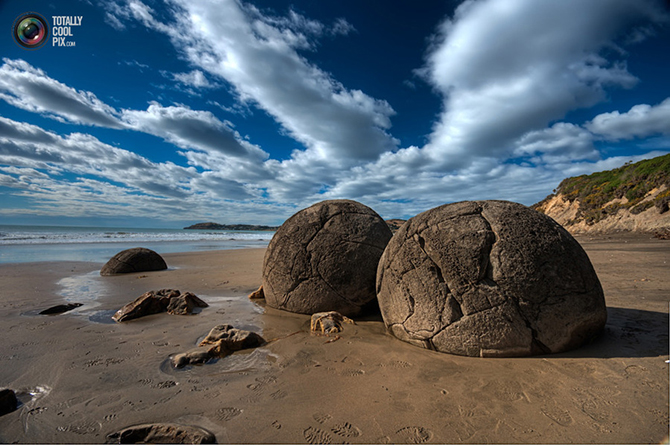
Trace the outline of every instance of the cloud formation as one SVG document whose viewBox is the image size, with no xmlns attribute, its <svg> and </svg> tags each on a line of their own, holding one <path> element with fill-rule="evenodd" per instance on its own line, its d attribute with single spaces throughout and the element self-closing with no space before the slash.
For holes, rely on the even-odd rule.
<svg viewBox="0 0 670 445">
<path fill-rule="evenodd" d="M 641 138 L 659 134 L 664 135 L 670 135 L 670 97 L 659 104 L 654 106 L 643 104 L 633 106 L 628 112 L 622 113 L 615 111 L 598 115 L 591 121 L 585 124 L 586 128 L 608 140 L 615 140 Z"/>
<path fill-rule="evenodd" d="M 443 203 L 467 199 L 507 199 L 530 204 L 541 199 L 565 177 L 616 167 L 624 162 L 663 154 L 657 151 L 624 157 L 608 157 L 599 150 L 599 143 L 670 134 L 670 97 L 657 105 L 637 105 L 626 112 L 614 111 L 602 114 L 585 123 L 561 121 L 568 112 L 604 101 L 610 88 L 634 88 L 639 80 L 626 66 L 626 46 L 653 36 L 653 27 L 669 18 L 652 0 L 609 0 L 542 2 L 515 0 L 467 0 L 440 24 L 427 50 L 424 66 L 416 70 L 443 102 L 426 146 L 400 147 L 391 130 L 395 112 L 390 102 L 348 87 L 309 59 L 319 48 L 320 39 L 355 35 L 356 29 L 343 17 L 327 25 L 290 10 L 282 17 L 234 0 L 166 0 L 168 19 L 140 0 L 106 1 L 107 23 L 121 31 L 131 22 L 168 35 L 177 52 L 190 66 L 164 76 L 193 91 L 232 89 L 237 103 L 208 102 L 240 119 L 256 110 L 269 115 L 286 135 L 303 145 L 287 159 L 272 159 L 273 147 L 262 147 L 237 131 L 235 123 L 194 106 L 150 102 L 145 109 L 115 108 L 103 102 L 92 92 L 76 90 L 22 60 L 4 59 L 0 71 L 0 98 L 11 105 L 68 124 L 109 128 L 152 135 L 174 145 L 184 165 L 155 161 L 80 132 L 63 135 L 23 122 L 0 117 L 0 185 L 13 188 L 40 205 L 25 211 L 56 212 L 62 198 L 61 212 L 97 212 L 107 216 L 133 204 L 143 216 L 163 211 L 177 218 L 221 212 L 245 214 L 244 219 L 275 224 L 299 209 L 324 198 L 358 199 L 387 217 L 406 217 Z M 84 211 L 81 202 L 92 203 Z"/>
</svg>

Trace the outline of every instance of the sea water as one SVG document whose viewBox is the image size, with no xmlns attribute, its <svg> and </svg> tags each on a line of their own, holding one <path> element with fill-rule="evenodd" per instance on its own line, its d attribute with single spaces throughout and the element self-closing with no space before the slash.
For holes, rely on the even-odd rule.
<svg viewBox="0 0 670 445">
<path fill-rule="evenodd" d="M 68 261 L 105 262 L 117 253 L 128 248 L 143 247 L 151 249 L 160 254 L 168 253 L 251 248 L 267 246 L 274 232 L 254 231 L 227 231 L 205 230 L 114 228 L 94 227 L 26 226 L 0 225 L 0 263 L 13 263 L 47 261 Z"/>
</svg>

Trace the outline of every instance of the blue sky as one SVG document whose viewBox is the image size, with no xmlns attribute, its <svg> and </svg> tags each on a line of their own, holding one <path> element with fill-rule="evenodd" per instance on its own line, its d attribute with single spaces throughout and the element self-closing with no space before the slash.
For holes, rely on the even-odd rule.
<svg viewBox="0 0 670 445">
<path fill-rule="evenodd" d="M 0 42 L 0 224 L 40 224 L 178 227 L 196 222 L 279 224 L 298 210 L 324 199 L 346 198 L 360 201 L 387 218 L 405 218 L 444 203 L 473 199 L 505 199 L 530 205 L 544 198 L 566 177 L 614 168 L 626 163 L 669 153 L 670 147 L 670 64 L 666 55 L 670 32 L 670 10 L 662 0 L 567 0 L 542 2 L 529 0 L 420 1 L 300 0 L 291 1 L 175 0 L 6 0 L 0 3 L 0 17 L 7 32 Z M 15 20 L 27 11 L 41 14 L 53 29 L 53 16 L 81 16 L 81 26 L 72 26 L 69 46 L 54 46 L 51 40 L 37 50 L 26 50 L 13 41 L 11 31 Z"/>
</svg>

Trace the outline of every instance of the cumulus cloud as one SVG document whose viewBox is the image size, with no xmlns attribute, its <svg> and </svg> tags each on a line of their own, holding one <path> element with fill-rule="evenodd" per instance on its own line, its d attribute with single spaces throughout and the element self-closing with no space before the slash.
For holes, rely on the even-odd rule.
<svg viewBox="0 0 670 445">
<path fill-rule="evenodd" d="M 592 1 L 568 0 L 557 2 L 531 2 L 520 0 L 489 0 L 480 2 L 466 1 L 457 8 L 454 16 L 441 24 L 421 73 L 444 98 L 444 109 L 426 148 L 436 158 L 457 154 L 461 165 L 464 157 L 508 154 L 515 147 L 510 143 L 528 132 L 540 130 L 553 120 L 560 119 L 570 110 L 591 106 L 605 98 L 605 87 L 632 88 L 638 79 L 628 71 L 624 60 L 609 60 L 601 56 L 603 49 L 612 48 L 617 38 L 632 26 L 648 21 L 653 22 L 664 16 L 657 3 L 650 1 Z"/>
<path fill-rule="evenodd" d="M 670 135 L 670 98 L 666 98 L 663 102 L 654 106 L 643 104 L 633 106 L 628 112 L 622 113 L 615 111 L 598 115 L 592 120 L 584 125 L 591 131 L 609 140 L 614 140 L 640 138 L 661 134 L 664 135 Z"/>
<path fill-rule="evenodd" d="M 188 1 L 174 0 L 173 5 L 181 10 L 172 26 L 162 25 L 158 27 L 169 35 L 191 64 L 211 74 L 226 80 L 233 86 L 241 101 L 250 101 L 271 115 L 293 137 L 319 156 L 344 165 L 350 165 L 363 160 L 374 160 L 382 153 L 396 149 L 398 141 L 385 131 L 391 128 L 390 118 L 395 112 L 386 101 L 373 98 L 358 90 L 350 90 L 299 54 L 298 49 L 312 48 L 312 39 L 323 32 L 322 25 L 291 11 L 288 17 L 282 18 L 266 16 L 251 6 L 242 7 L 240 3 L 231 0 L 217 3 L 206 0 Z M 338 28 L 345 29 L 344 22 L 340 20 Z"/>
</svg>

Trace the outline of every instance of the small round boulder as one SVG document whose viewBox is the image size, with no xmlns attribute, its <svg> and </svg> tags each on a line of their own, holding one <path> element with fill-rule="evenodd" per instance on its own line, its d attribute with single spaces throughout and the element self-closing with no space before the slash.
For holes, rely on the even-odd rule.
<svg viewBox="0 0 670 445">
<path fill-rule="evenodd" d="M 266 303 L 271 307 L 298 313 L 311 314 L 319 312 L 336 311 L 347 316 L 357 316 L 376 302 L 375 280 L 378 261 L 392 235 L 385 221 L 369 207 L 351 200 L 327 200 L 300 211 L 287 220 L 277 231 L 268 246 L 263 265 L 262 280 Z"/>
<path fill-rule="evenodd" d="M 131 248 L 118 253 L 107 262 L 100 271 L 100 275 L 105 276 L 128 273 L 163 270 L 167 269 L 167 264 L 159 254 L 152 250 L 144 248 Z"/>
<path fill-rule="evenodd" d="M 561 352 L 575 348 L 592 338 L 603 329 L 607 316 L 602 287 L 588 257 L 578 242 L 562 227 L 551 218 L 520 204 L 503 201 L 466 201 L 437 207 L 411 218 L 391 239 L 379 263 L 376 284 L 379 304 L 387 329 L 397 338 L 425 348 L 458 355 L 511 357 Z"/>
</svg>

